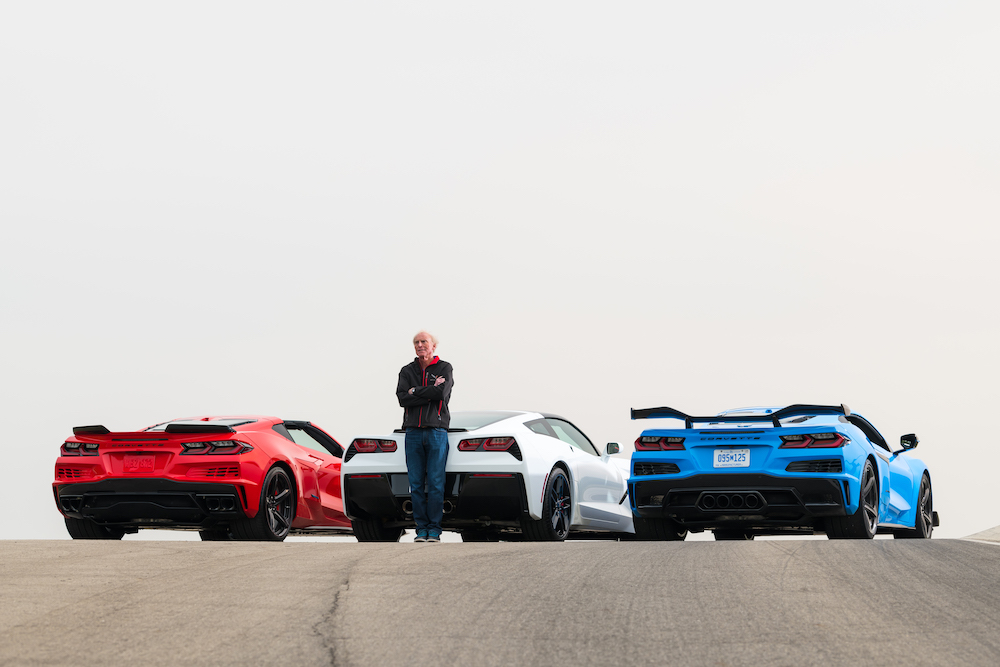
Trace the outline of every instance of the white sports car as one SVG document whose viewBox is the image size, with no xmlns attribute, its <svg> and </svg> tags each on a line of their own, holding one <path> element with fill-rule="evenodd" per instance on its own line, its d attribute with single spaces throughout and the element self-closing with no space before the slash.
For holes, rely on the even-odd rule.
<svg viewBox="0 0 1000 667">
<path fill-rule="evenodd" d="M 521 539 L 533 541 L 562 541 L 572 534 L 581 537 L 615 537 L 634 531 L 630 505 L 624 502 L 630 461 L 610 456 L 619 450 L 617 443 L 609 443 L 602 455 L 579 429 L 562 417 L 535 412 L 484 411 L 452 413 L 442 527 L 461 532 L 464 541 L 496 541 L 502 539 Z M 414 526 L 404 451 L 404 432 L 397 431 L 390 435 L 360 436 L 351 443 L 343 458 L 342 475 L 344 507 L 359 541 L 397 541 L 405 528 Z"/>
</svg>

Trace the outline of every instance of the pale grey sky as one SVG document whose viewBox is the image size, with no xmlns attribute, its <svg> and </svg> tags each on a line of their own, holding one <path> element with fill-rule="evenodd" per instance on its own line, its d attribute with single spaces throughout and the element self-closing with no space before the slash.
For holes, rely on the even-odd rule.
<svg viewBox="0 0 1000 667">
<path fill-rule="evenodd" d="M 440 354 L 457 368 L 453 409 L 525 408 L 564 413 L 598 441 L 633 442 L 643 424 L 628 421 L 629 408 L 665 404 L 696 414 L 745 405 L 844 402 L 876 424 L 890 441 L 916 430 L 934 478 L 941 536 L 959 537 L 1000 523 L 993 492 L 1000 456 L 991 438 L 1000 318 L 996 307 L 1000 166 L 1000 10 L 996 3 L 662 3 L 332 4 L 43 2 L 0 5 L 0 219 L 3 223 L 0 301 L 2 448 L 8 471 L 0 538 L 66 537 L 49 489 L 58 446 L 76 424 L 100 423 L 122 431 L 185 415 L 249 412 L 315 420 L 341 440 L 399 425 L 393 391 L 397 370 L 413 356 L 409 338 L 423 327 L 441 338 Z"/>
</svg>

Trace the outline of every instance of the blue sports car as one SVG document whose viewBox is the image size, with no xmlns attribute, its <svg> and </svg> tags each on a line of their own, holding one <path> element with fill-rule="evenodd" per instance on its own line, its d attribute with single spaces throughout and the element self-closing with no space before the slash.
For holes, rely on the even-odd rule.
<svg viewBox="0 0 1000 667">
<path fill-rule="evenodd" d="M 908 454 L 919 443 L 915 434 L 902 435 L 899 448 L 893 449 L 871 423 L 845 406 L 797 405 L 780 408 L 747 408 L 730 410 L 711 417 L 695 417 L 667 407 L 632 409 L 632 419 L 682 419 L 685 428 L 648 428 L 636 439 L 628 484 L 636 537 L 649 540 L 683 540 L 689 532 L 713 531 L 716 540 L 747 540 L 757 535 L 826 533 L 829 538 L 871 539 L 881 529 L 899 538 L 929 538 L 939 519 L 933 508 L 931 477 L 924 463 Z"/>
</svg>

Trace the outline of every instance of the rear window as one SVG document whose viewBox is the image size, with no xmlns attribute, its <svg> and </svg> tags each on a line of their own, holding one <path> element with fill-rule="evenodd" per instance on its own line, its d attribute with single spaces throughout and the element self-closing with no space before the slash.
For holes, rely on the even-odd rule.
<svg viewBox="0 0 1000 667">
<path fill-rule="evenodd" d="M 455 429 L 460 429 L 475 430 L 506 419 L 520 415 L 523 413 L 508 411 L 477 411 L 475 412 L 456 412 L 451 415 L 450 428 Z"/>
</svg>

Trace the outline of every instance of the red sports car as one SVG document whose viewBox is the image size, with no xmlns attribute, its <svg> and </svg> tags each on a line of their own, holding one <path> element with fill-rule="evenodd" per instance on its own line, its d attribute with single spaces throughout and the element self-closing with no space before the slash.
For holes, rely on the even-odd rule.
<svg viewBox="0 0 1000 667">
<path fill-rule="evenodd" d="M 215 416 L 169 421 L 135 432 L 111 432 L 103 426 L 74 427 L 74 435 L 63 444 L 55 466 L 54 497 L 71 536 L 76 539 L 118 539 L 141 528 L 198 529 L 202 540 L 284 540 L 288 534 L 351 534 L 351 524 L 344 514 L 340 481 L 343 449 L 335 439 L 309 421 L 292 421 L 264 416 Z"/>
</svg>

